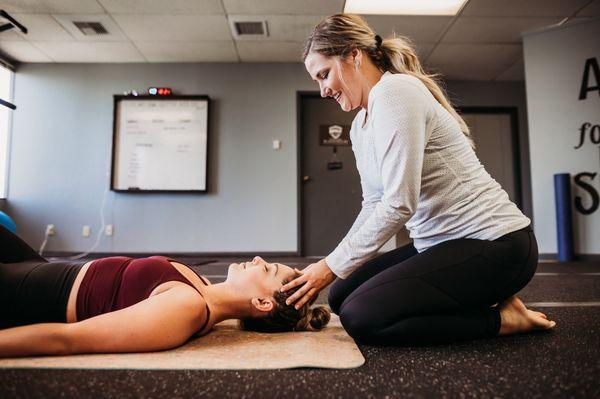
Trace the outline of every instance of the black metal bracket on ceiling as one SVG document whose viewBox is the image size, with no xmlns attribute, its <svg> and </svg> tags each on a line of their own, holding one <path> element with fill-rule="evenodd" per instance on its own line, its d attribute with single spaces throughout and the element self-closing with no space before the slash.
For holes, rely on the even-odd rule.
<svg viewBox="0 0 600 399">
<path fill-rule="evenodd" d="M 4 10 L 0 10 L 0 17 L 4 18 L 10 22 L 8 22 L 2 25 L 0 25 L 0 32 L 2 32 L 13 28 L 16 27 L 22 32 L 25 34 L 29 33 L 28 32 L 27 28 L 21 24 L 12 17 L 5 11 Z"/>
<path fill-rule="evenodd" d="M 16 105 L 4 100 L 0 98 L 0 105 L 3 105 L 11 109 L 15 110 L 17 108 Z"/>
<path fill-rule="evenodd" d="M 0 18 L 3 18 L 10 22 L 0 25 L 0 33 L 16 27 L 25 34 L 29 33 L 28 32 L 27 28 L 21 24 L 12 17 L 4 10 L 0 10 Z M 16 105 L 4 100 L 0 98 L 0 104 L 14 110 L 17 108 Z"/>
</svg>

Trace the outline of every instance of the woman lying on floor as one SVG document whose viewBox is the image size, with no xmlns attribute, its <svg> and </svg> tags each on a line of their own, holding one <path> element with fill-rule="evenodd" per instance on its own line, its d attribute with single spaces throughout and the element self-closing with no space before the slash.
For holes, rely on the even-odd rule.
<svg viewBox="0 0 600 399">
<path fill-rule="evenodd" d="M 94 353 L 143 352 L 171 349 L 181 345 L 194 335 L 206 335 L 216 323 L 228 319 L 240 319 L 243 329 L 268 332 L 319 330 L 329 322 L 329 311 L 321 306 L 310 308 L 310 304 L 297 309 L 284 303 L 292 292 L 280 293 L 281 286 L 296 277 L 298 272 L 285 265 L 266 262 L 258 256 L 249 262 L 231 264 L 225 282 L 212 285 L 207 279 L 195 273 L 191 268 L 168 258 L 157 256 L 139 259 L 112 257 L 86 262 L 48 262 L 17 236 L 0 226 L 0 333 L 0 357 Z"/>
</svg>

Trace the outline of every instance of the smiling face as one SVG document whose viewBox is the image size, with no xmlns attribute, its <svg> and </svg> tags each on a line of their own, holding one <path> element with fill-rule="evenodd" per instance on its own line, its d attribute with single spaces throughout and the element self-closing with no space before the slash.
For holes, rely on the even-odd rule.
<svg viewBox="0 0 600 399">
<path fill-rule="evenodd" d="M 360 63 L 361 52 L 353 52 L 344 59 L 337 57 L 328 57 L 316 52 L 309 52 L 305 59 L 305 66 L 312 79 L 318 82 L 320 89 L 321 97 L 330 97 L 337 101 L 341 108 L 346 112 L 350 111 L 359 107 L 363 103 L 362 98 L 362 93 L 360 81 L 360 73 L 353 65 L 357 59 Z"/>
<path fill-rule="evenodd" d="M 283 284 L 283 281 L 287 281 L 293 279 L 295 273 L 293 269 L 285 265 L 278 263 L 269 263 L 257 255 L 251 262 L 232 263 L 229 267 L 226 282 L 248 294 L 250 298 L 272 298 L 275 291 L 279 291 Z"/>
</svg>

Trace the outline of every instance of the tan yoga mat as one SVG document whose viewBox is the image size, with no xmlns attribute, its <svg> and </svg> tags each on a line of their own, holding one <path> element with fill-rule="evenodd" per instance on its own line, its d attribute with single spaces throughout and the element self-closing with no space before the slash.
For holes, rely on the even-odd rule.
<svg viewBox="0 0 600 399">
<path fill-rule="evenodd" d="M 237 321 L 229 320 L 216 325 L 211 333 L 205 336 L 192 339 L 179 348 L 167 351 L 147 353 L 101 354 L 0 359 L 0 368 L 62 368 L 85 369 L 229 369 L 233 370 L 248 369 L 279 369 L 305 367 L 346 369 L 359 367 L 366 362 L 354 341 L 342 327 L 338 317 L 332 314 L 332 319 L 326 328 L 318 332 L 259 333 L 240 330 L 237 326 Z"/>
</svg>

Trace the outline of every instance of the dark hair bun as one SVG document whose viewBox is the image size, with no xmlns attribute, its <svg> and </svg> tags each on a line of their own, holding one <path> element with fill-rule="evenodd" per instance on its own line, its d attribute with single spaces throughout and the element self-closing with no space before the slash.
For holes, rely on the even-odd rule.
<svg viewBox="0 0 600 399">
<path fill-rule="evenodd" d="M 327 325 L 330 320 L 330 311 L 327 307 L 321 306 L 317 306 L 310 309 L 306 317 L 307 318 L 306 329 L 312 331 L 317 331 L 321 329 Z"/>
</svg>

